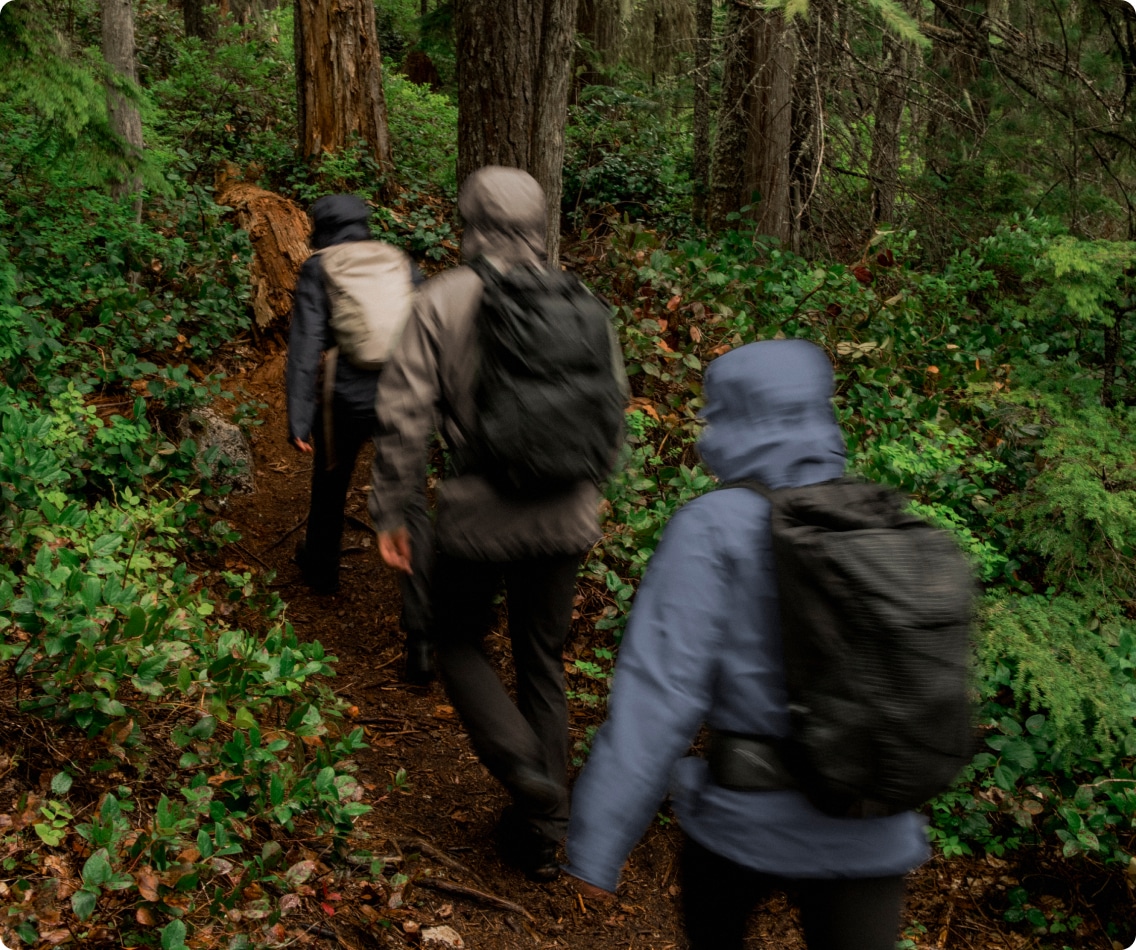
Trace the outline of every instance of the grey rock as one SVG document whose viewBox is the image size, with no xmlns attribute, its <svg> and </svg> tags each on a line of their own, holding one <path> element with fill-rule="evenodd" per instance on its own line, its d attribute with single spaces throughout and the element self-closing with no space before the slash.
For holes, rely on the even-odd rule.
<svg viewBox="0 0 1136 950">
<path fill-rule="evenodd" d="M 191 438 L 197 443 L 199 455 L 203 455 L 215 446 L 217 450 L 217 460 L 224 459 L 228 464 L 216 467 L 216 483 L 231 485 L 233 493 L 248 493 L 254 491 L 253 462 L 250 443 L 240 427 L 227 421 L 212 409 L 203 408 L 190 411 L 179 424 L 178 433 L 182 439 Z"/>
</svg>

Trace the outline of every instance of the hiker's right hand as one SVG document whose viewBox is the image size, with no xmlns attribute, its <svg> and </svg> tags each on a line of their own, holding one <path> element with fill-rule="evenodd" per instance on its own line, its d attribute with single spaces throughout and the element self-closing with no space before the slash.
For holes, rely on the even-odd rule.
<svg viewBox="0 0 1136 950">
<path fill-rule="evenodd" d="M 411 565 L 411 543 L 408 529 L 403 526 L 390 531 L 378 532 L 378 543 L 381 556 L 387 565 L 408 575 L 413 573 Z"/>
<path fill-rule="evenodd" d="M 298 437 L 293 437 L 291 441 L 294 447 L 299 451 L 303 453 L 310 453 L 314 452 L 313 446 L 309 443 L 304 441 Z"/>
</svg>

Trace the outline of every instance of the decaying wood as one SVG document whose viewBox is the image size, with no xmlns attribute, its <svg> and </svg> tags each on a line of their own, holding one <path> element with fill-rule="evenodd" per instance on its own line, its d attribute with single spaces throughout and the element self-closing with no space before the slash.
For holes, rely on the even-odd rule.
<svg viewBox="0 0 1136 950">
<path fill-rule="evenodd" d="M 286 319 L 291 312 L 293 292 L 301 265 L 311 253 L 308 242 L 311 226 L 307 215 L 295 202 L 236 177 L 235 170 L 230 164 L 218 172 L 215 194 L 216 203 L 234 209 L 239 226 L 249 234 L 254 253 L 250 274 L 253 293 L 253 307 L 257 326 L 263 328 Z"/>
</svg>

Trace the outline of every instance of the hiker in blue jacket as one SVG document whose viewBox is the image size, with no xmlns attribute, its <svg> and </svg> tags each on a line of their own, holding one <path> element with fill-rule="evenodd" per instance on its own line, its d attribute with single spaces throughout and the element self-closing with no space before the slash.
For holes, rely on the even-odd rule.
<svg viewBox="0 0 1136 950">
<path fill-rule="evenodd" d="M 693 948 L 741 949 L 749 913 L 775 889 L 785 889 L 797 901 L 808 945 L 816 950 L 893 950 L 904 893 L 904 875 L 928 857 L 922 817 L 912 812 L 876 818 L 836 818 L 820 812 L 797 790 L 737 791 L 716 785 L 705 759 L 685 756 L 703 724 L 719 732 L 776 738 L 788 735 L 789 721 L 767 500 L 755 492 L 740 489 L 714 491 L 685 505 L 669 522 L 637 595 L 617 663 L 609 714 L 574 790 L 567 846 L 568 868 L 586 897 L 614 891 L 624 862 L 669 791 L 684 835 L 682 862 L 684 921 Z M 833 372 L 824 351 L 804 340 L 754 342 L 712 362 L 705 375 L 706 429 L 698 445 L 704 461 L 724 483 L 753 478 L 775 488 L 826 481 L 843 475 L 846 448 L 832 408 Z"/>
</svg>

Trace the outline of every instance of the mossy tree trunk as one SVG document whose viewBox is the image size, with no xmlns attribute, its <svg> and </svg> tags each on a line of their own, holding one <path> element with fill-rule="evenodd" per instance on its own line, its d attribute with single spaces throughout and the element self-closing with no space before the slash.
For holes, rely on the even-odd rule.
<svg viewBox="0 0 1136 950">
<path fill-rule="evenodd" d="M 111 128 L 120 141 L 122 149 L 122 172 L 112 184 L 112 194 L 119 196 L 140 192 L 141 182 L 136 172 L 144 148 L 141 118 L 137 103 L 126 95 L 122 89 L 112 85 L 107 89 L 107 101 Z M 137 81 L 135 50 L 134 14 L 131 0 L 100 0 L 102 55 L 114 71 L 126 84 L 134 85 Z M 140 199 L 136 210 L 140 218 L 141 206 Z"/>
</svg>

